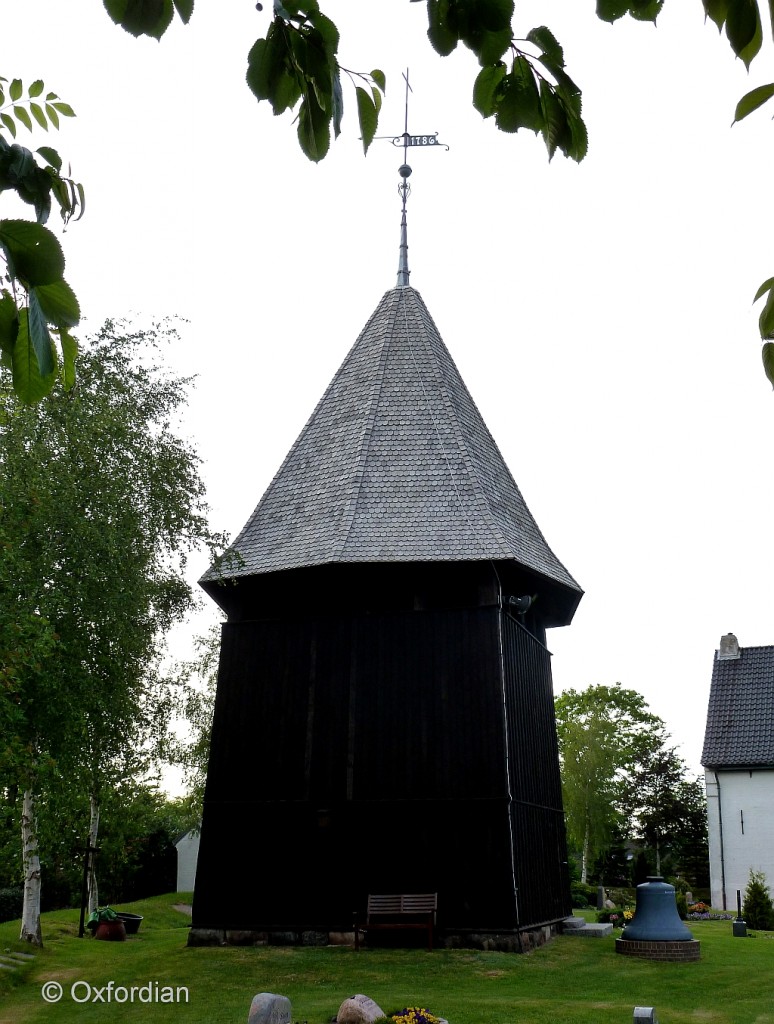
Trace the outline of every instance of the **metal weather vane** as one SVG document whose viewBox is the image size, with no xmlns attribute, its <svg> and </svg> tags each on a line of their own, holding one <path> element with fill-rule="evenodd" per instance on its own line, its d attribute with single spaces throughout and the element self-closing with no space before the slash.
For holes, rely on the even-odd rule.
<svg viewBox="0 0 774 1024">
<path fill-rule="evenodd" d="M 413 92 L 409 80 L 409 69 L 403 75 L 406 85 L 404 133 L 391 139 L 393 146 L 404 148 L 404 161 L 398 171 L 402 179 L 398 189 L 402 202 L 401 233 L 399 264 L 397 282 L 397 287 L 405 287 L 409 286 L 409 280 L 406 205 L 411 189 L 408 179 L 412 172 L 412 168 L 407 163 L 407 152 L 409 147 L 419 147 L 428 148 L 441 147 L 448 151 L 450 147 L 438 140 L 438 133 L 419 135 L 411 135 L 408 130 L 408 108 L 409 92 Z"/>
</svg>

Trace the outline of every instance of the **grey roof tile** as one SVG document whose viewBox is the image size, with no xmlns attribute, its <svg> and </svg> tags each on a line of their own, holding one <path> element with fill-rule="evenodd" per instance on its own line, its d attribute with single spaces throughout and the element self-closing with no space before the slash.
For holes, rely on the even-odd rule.
<svg viewBox="0 0 774 1024">
<path fill-rule="evenodd" d="M 719 659 L 715 653 L 704 743 L 701 762 L 706 768 L 774 766 L 774 646 L 739 648 L 739 658 Z"/>
<path fill-rule="evenodd" d="M 419 293 L 408 286 L 386 292 L 233 546 L 242 560 L 235 578 L 332 562 L 450 561 L 511 559 L 580 595 L 581 589 L 547 545 L 456 367 Z M 202 581 L 217 578 L 211 569 Z"/>
</svg>

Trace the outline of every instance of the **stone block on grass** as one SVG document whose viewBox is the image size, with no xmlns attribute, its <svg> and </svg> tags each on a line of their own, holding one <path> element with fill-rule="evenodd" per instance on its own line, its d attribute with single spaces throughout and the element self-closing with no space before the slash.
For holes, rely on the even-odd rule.
<svg viewBox="0 0 774 1024">
<path fill-rule="evenodd" d="M 357 994 L 341 1003 L 336 1019 L 337 1024 L 370 1024 L 379 1018 L 384 1016 L 384 1012 L 374 1001 L 364 994 Z"/>
<path fill-rule="evenodd" d="M 265 992 L 256 994 L 252 1001 L 248 1018 L 248 1024 L 291 1024 L 291 1002 L 286 996 Z"/>
</svg>

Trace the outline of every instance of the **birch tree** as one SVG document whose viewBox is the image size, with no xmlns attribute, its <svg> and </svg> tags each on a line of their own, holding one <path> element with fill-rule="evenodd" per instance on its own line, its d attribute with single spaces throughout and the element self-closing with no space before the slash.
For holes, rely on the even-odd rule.
<svg viewBox="0 0 774 1024">
<path fill-rule="evenodd" d="M 0 448 L 0 528 L 9 542 L 0 549 L 0 572 L 12 602 L 0 610 L 0 636 L 6 644 L 0 662 L 20 660 L 9 637 L 13 615 L 38 616 L 53 630 L 50 646 L 37 663 L 19 666 L 13 706 L 15 722 L 7 760 L 15 766 L 24 792 L 25 910 L 22 939 L 39 943 L 40 874 L 35 843 L 35 797 L 40 788 L 40 772 L 50 760 L 61 774 L 79 780 L 91 808 L 90 837 L 97 840 L 101 786 L 118 767 L 124 771 L 126 750 L 141 749 L 153 728 L 164 724 L 165 700 L 153 671 L 168 627 L 187 613 L 194 598 L 185 574 L 187 554 L 199 544 L 215 545 L 218 540 L 210 531 L 196 453 L 175 432 L 190 381 L 166 375 L 153 351 L 172 331 L 168 328 L 131 332 L 109 322 L 79 357 L 77 383 L 67 392 L 59 384 L 41 406 L 23 407 L 9 389 L 2 395 L 3 444 Z"/>
<path fill-rule="evenodd" d="M 666 736 L 664 722 L 649 711 L 643 697 L 635 691 L 626 689 L 617 683 L 613 686 L 593 685 L 582 691 L 570 689 L 557 696 L 555 704 L 562 777 L 562 788 L 568 837 L 581 853 L 581 881 L 586 882 L 593 863 L 611 844 L 614 826 L 622 814 L 622 800 L 628 783 L 637 766 L 642 763 L 655 742 Z"/>
</svg>

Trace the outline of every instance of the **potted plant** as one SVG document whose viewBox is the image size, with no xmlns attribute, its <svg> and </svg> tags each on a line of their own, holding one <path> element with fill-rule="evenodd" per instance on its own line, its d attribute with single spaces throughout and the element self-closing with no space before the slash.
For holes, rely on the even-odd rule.
<svg viewBox="0 0 774 1024">
<path fill-rule="evenodd" d="M 126 941 L 126 930 L 123 922 L 112 908 L 106 906 L 91 912 L 86 925 L 93 931 L 94 938 L 109 941 Z"/>
</svg>

